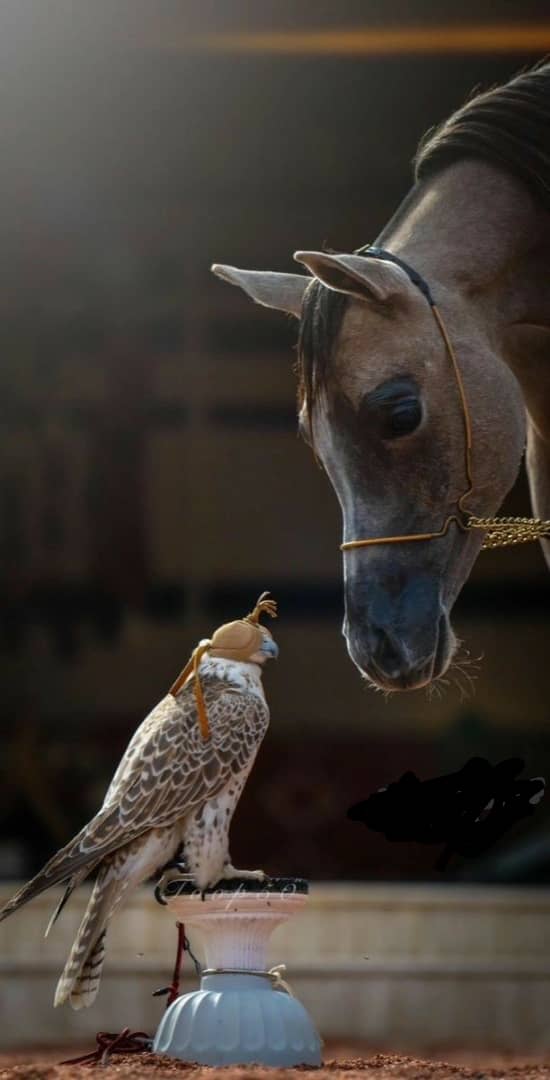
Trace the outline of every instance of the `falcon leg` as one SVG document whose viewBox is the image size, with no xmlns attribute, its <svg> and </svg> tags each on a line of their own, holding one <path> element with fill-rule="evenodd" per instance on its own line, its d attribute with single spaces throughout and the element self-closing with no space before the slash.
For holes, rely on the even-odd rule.
<svg viewBox="0 0 550 1080">
<path fill-rule="evenodd" d="M 188 866 L 184 851 L 184 845 L 181 843 L 173 858 L 167 862 L 160 868 L 156 891 L 161 893 L 171 881 L 176 880 L 194 881 L 193 875 L 188 872 Z"/>
<path fill-rule="evenodd" d="M 159 870 L 159 874 L 163 875 L 167 872 L 173 870 L 181 871 L 184 876 L 187 869 L 187 861 L 185 857 L 184 844 L 181 843 L 172 858 L 162 865 Z"/>
</svg>

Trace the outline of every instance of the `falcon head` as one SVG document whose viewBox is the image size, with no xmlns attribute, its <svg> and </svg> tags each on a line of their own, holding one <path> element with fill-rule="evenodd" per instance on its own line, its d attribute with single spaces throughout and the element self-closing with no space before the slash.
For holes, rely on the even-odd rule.
<svg viewBox="0 0 550 1080">
<path fill-rule="evenodd" d="M 202 658 L 206 656 L 231 660 L 242 663 L 251 663 L 263 666 L 267 660 L 278 656 L 278 647 L 267 628 L 260 623 L 261 615 L 266 614 L 273 618 L 277 618 L 277 603 L 265 591 L 258 599 L 253 610 L 243 618 L 218 627 L 211 639 L 203 639 L 194 649 L 188 662 L 168 692 L 175 698 L 190 676 L 194 677 L 194 687 L 201 730 L 204 738 L 210 738 L 210 730 L 201 686 L 199 669 Z"/>
<path fill-rule="evenodd" d="M 243 618 L 218 627 L 211 639 L 203 639 L 193 651 L 188 662 L 168 692 L 175 698 L 193 671 L 198 704 L 201 697 L 200 688 L 199 665 L 205 655 L 215 658 L 229 659 L 238 662 L 264 664 L 268 658 L 277 658 L 279 650 L 270 633 L 260 622 L 261 614 L 267 614 L 272 618 L 277 618 L 277 603 L 265 591 L 259 598 L 253 610 Z M 204 718 L 204 726 L 206 730 L 207 723 L 203 705 L 199 708 Z"/>
</svg>

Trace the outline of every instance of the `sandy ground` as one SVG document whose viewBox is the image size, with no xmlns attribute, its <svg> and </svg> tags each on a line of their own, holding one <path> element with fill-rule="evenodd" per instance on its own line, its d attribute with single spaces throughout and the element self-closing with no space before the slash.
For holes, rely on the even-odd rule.
<svg viewBox="0 0 550 1080">
<path fill-rule="evenodd" d="M 550 1080 L 550 1059 L 520 1058 L 505 1055 L 450 1052 L 438 1059 L 434 1056 L 420 1058 L 398 1054 L 369 1051 L 365 1048 L 328 1045 L 323 1066 L 319 1069 L 268 1069 L 253 1066 L 231 1067 L 216 1069 L 174 1061 L 153 1054 L 115 1055 L 100 1070 L 102 1080 L 141 1080 L 170 1077 L 174 1080 L 179 1074 L 182 1080 L 210 1080 L 218 1072 L 227 1080 L 294 1080 L 304 1080 L 304 1074 L 311 1074 L 312 1080 L 405 1080 L 446 1080 L 454 1077 L 469 1080 L 481 1080 L 500 1077 L 512 1080 Z M 0 1055 L 0 1080 L 90 1080 L 90 1065 L 60 1065 L 59 1061 L 68 1056 L 75 1056 L 91 1048 L 87 1047 L 83 1050 L 31 1051 Z"/>
</svg>

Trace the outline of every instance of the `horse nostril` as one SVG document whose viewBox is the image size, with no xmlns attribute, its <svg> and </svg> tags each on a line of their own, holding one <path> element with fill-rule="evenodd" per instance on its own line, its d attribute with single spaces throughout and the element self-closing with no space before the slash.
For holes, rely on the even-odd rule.
<svg viewBox="0 0 550 1080">
<path fill-rule="evenodd" d="M 372 634 L 371 640 L 372 644 L 371 659 L 373 666 L 381 676 L 391 680 L 395 679 L 402 680 L 414 676 L 426 675 L 427 671 L 433 669 L 434 655 L 433 649 L 423 652 L 415 650 L 411 653 L 407 645 L 394 639 L 388 632 L 380 628 L 375 628 Z"/>
<path fill-rule="evenodd" d="M 390 678 L 396 677 L 398 675 L 409 669 L 409 665 L 405 660 L 402 652 L 394 643 L 387 633 L 380 628 L 375 631 L 375 642 L 372 657 L 374 664 L 382 673 Z"/>
</svg>

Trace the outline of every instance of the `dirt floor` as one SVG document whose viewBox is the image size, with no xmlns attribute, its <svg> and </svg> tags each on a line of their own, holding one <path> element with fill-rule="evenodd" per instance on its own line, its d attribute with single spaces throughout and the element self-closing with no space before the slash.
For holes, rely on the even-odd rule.
<svg viewBox="0 0 550 1080">
<path fill-rule="evenodd" d="M 217 1069 L 174 1061 L 152 1054 L 114 1055 L 105 1066 L 99 1066 L 101 1080 L 155 1080 L 161 1078 L 200 1080 L 212 1080 L 213 1075 L 222 1073 L 224 1080 L 259 1080 L 262 1076 L 268 1080 L 305 1080 L 305 1074 L 310 1074 L 313 1080 L 419 1080 L 461 1080 L 481 1080 L 495 1078 L 510 1080 L 550 1080 L 550 1060 L 519 1058 L 503 1055 L 450 1052 L 439 1059 L 432 1057 L 420 1058 L 390 1053 L 370 1052 L 364 1048 L 329 1046 L 321 1069 L 269 1069 L 253 1066 L 231 1067 Z M 92 1070 L 89 1065 L 58 1064 L 62 1058 L 79 1054 L 74 1049 L 70 1051 L 21 1052 L 16 1054 L 0 1054 L 0 1080 L 89 1080 Z"/>
</svg>

